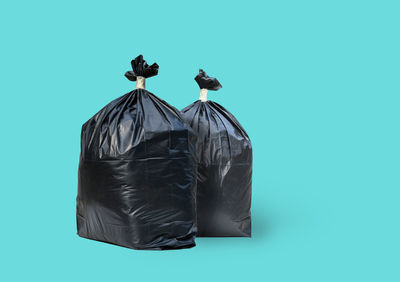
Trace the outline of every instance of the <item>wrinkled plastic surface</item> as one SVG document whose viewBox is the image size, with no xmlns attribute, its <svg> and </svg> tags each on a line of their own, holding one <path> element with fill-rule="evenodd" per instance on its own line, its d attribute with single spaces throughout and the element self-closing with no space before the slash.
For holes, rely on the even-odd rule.
<svg viewBox="0 0 400 282">
<path fill-rule="evenodd" d="M 197 134 L 198 175 L 197 190 L 197 213 L 198 237 L 251 237 L 251 210 L 252 170 L 252 145 L 246 132 L 232 114 L 219 104 L 212 101 L 202 102 L 198 100 L 181 111 L 184 118 Z M 200 88 L 206 88 L 204 83 Z M 215 85 L 215 81 L 211 86 Z"/>
<path fill-rule="evenodd" d="M 195 136 L 190 128 L 183 123 L 180 113 L 176 109 L 146 90 L 136 89 L 110 103 L 83 125 L 81 137 L 81 153 L 79 167 L 77 206 L 77 227 L 79 236 L 135 249 L 170 249 L 191 247 L 195 245 L 194 239 L 197 232 L 195 206 L 196 168 Z"/>
</svg>

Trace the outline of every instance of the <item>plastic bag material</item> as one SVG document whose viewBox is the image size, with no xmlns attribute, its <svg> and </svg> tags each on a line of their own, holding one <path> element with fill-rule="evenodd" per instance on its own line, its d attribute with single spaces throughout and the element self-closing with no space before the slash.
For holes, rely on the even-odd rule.
<svg viewBox="0 0 400 282">
<path fill-rule="evenodd" d="M 197 165 L 195 143 L 196 137 L 191 129 L 183 121 L 179 111 L 153 94 L 144 89 L 144 79 L 156 75 L 158 71 L 158 64 L 148 66 L 141 55 L 131 62 L 133 70 L 125 74 L 128 80 L 140 82 L 141 86 L 108 104 L 83 125 L 81 136 L 81 151 L 78 176 L 77 216 L 77 227 L 79 236 L 135 249 L 169 249 L 186 248 L 195 246 L 195 236 L 197 232 L 195 206 L 196 170 Z"/>
<path fill-rule="evenodd" d="M 199 237 L 251 237 L 251 211 L 252 171 L 252 147 L 249 137 L 241 125 L 230 112 L 216 102 L 207 100 L 207 90 L 217 90 L 222 87 L 217 79 L 208 76 L 204 71 L 200 70 L 199 74 L 194 78 L 200 87 L 200 99 L 182 110 L 183 116 L 197 134 L 198 175 L 197 192 L 197 220 Z"/>
</svg>

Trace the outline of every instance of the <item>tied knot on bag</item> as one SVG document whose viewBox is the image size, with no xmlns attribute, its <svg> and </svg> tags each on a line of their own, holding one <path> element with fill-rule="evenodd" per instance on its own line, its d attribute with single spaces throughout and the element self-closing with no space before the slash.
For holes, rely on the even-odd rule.
<svg viewBox="0 0 400 282">
<path fill-rule="evenodd" d="M 136 89 L 145 89 L 145 78 L 141 76 L 138 76 L 136 82 Z"/>
<path fill-rule="evenodd" d="M 149 66 L 145 60 L 144 60 L 142 55 L 138 55 L 135 59 L 131 61 L 132 71 L 127 71 L 125 74 L 125 78 L 126 76 L 128 80 L 132 81 L 136 81 L 136 88 L 146 89 L 145 88 L 145 79 L 154 76 L 158 74 L 159 67 L 157 63 L 153 63 L 153 64 Z"/>
<path fill-rule="evenodd" d="M 214 91 L 218 90 L 223 87 L 222 86 L 216 78 L 208 76 L 204 70 L 200 69 L 198 74 L 195 78 L 195 80 L 198 84 L 200 88 L 200 95 L 199 100 L 203 102 L 207 102 L 207 94 L 208 90 L 210 90 Z"/>
<path fill-rule="evenodd" d="M 199 100 L 203 102 L 206 102 L 207 100 L 207 94 L 208 90 L 204 88 L 202 88 L 201 90 L 200 88 L 200 93 Z"/>
</svg>

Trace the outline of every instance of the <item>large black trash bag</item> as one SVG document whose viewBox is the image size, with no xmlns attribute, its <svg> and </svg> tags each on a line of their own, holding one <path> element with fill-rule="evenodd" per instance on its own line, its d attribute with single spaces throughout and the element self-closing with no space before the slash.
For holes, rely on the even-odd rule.
<svg viewBox="0 0 400 282">
<path fill-rule="evenodd" d="M 83 125 L 81 137 L 81 153 L 79 167 L 77 207 L 77 220 L 78 236 L 136 249 L 164 249 L 185 248 L 195 246 L 195 236 L 197 231 L 195 206 L 196 168 L 197 164 L 194 133 L 183 121 L 179 111 L 151 93 L 144 89 L 144 79 L 158 74 L 158 65 L 154 64 L 149 67 L 140 55 L 132 63 L 133 70 L 125 74 L 128 79 L 138 83 L 136 89 L 111 102 Z"/>
<path fill-rule="evenodd" d="M 200 70 L 199 74 L 194 78 L 200 87 L 200 99 L 182 110 L 183 116 L 197 134 L 198 175 L 197 192 L 197 210 L 198 236 L 207 237 L 251 237 L 251 214 L 250 210 L 251 204 L 252 176 L 252 146 L 248 135 L 233 115 L 220 105 L 212 101 L 207 101 L 207 90 L 217 90 L 222 87 L 217 79 L 208 76 L 204 71 Z"/>
</svg>

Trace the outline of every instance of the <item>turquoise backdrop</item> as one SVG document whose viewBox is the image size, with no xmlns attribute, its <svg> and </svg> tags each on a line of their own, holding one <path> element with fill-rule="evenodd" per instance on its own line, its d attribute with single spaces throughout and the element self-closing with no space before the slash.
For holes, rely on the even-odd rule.
<svg viewBox="0 0 400 282">
<path fill-rule="evenodd" d="M 241 281 L 400 281 L 400 161 L 400 95 L 400 5 L 398 1 L 151 1 L 40 1 L 2 1 L 0 5 L 1 40 L 0 49 L 1 138 L 0 201 L 0 281 Z M 132 90 L 135 86 L 122 75 L 130 68 L 130 60 L 141 53 L 149 63 L 157 62 L 160 66 L 159 76 L 146 80 L 148 89 L 180 110 L 197 99 L 200 91 L 193 78 L 200 67 L 219 79 L 223 87 L 220 91 L 209 93 L 209 98 L 223 105 L 233 113 L 248 132 L 254 147 L 253 204 L 253 238 L 198 238 L 196 248 L 176 251 L 137 251 L 80 238 L 76 235 L 75 208 L 81 125 L 110 101 Z"/>
</svg>

